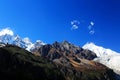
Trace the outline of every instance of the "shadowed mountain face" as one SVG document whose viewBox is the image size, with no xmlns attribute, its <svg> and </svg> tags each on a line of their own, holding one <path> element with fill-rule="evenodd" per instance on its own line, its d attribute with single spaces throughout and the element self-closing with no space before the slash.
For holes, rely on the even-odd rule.
<svg viewBox="0 0 120 80">
<path fill-rule="evenodd" d="M 65 80 L 64 76 L 62 74 L 57 68 L 54 64 L 49 63 L 49 61 L 45 59 L 37 57 L 27 51 L 16 46 L 7 45 L 7 46 L 0 48 L 0 80 Z"/>
<path fill-rule="evenodd" d="M 36 49 L 35 53 L 38 54 L 40 54 L 39 56 L 37 55 L 37 56 L 19 47 L 11 45 L 7 45 L 3 47 L 0 48 L 0 80 L 11 80 L 9 79 L 16 80 L 115 80 L 115 75 L 113 71 L 105 66 L 99 63 L 92 61 L 91 60 L 97 56 L 93 53 L 94 52 L 84 50 L 81 48 L 73 45 L 67 42 L 64 42 L 60 43 L 56 42 L 52 45 L 45 45 L 41 47 L 38 51 L 38 53 Z"/>
<path fill-rule="evenodd" d="M 91 60 L 97 57 L 95 53 L 94 53 L 89 50 L 85 50 L 79 47 L 69 43 L 70 42 L 65 41 L 60 43 L 58 42 L 56 42 L 51 45 L 50 44 L 42 46 L 42 47 L 37 50 L 38 53 L 39 51 L 40 55 L 40 56 L 45 57 L 47 57 L 51 60 L 57 59 L 61 57 L 67 57 L 74 58 L 78 57 L 78 58 Z"/>
</svg>

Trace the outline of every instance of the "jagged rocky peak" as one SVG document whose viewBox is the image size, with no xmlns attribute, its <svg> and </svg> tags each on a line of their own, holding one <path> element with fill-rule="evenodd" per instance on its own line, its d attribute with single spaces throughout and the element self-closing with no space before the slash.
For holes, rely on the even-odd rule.
<svg viewBox="0 0 120 80">
<path fill-rule="evenodd" d="M 36 42 L 32 44 L 32 45 L 29 50 L 30 52 L 34 52 L 40 48 L 42 46 L 46 44 L 45 42 L 44 44 L 44 42 L 40 40 L 36 40 Z"/>
<path fill-rule="evenodd" d="M 68 50 L 70 49 L 71 45 L 68 41 L 64 40 L 66 41 L 64 41 L 61 43 L 64 48 Z"/>
<path fill-rule="evenodd" d="M 55 48 L 58 49 L 58 48 L 63 51 L 72 51 L 74 53 L 80 53 L 78 52 L 84 50 L 78 46 L 76 46 L 73 44 L 72 44 L 69 42 L 65 40 L 66 41 L 61 42 L 57 42 L 57 41 L 51 45 Z"/>
<path fill-rule="evenodd" d="M 78 47 L 72 44 L 67 41 L 63 41 L 62 43 L 63 47 L 67 50 L 72 49 L 76 49 L 74 48 L 78 49 Z M 80 47 L 79 49 L 81 49 Z"/>
<path fill-rule="evenodd" d="M 40 55 L 46 57 L 53 59 L 54 57 L 54 59 L 57 58 L 64 57 L 62 56 L 69 57 L 73 57 L 71 58 L 76 57 L 83 58 L 91 60 L 95 58 L 96 56 L 97 55 L 93 52 L 88 50 L 84 50 L 83 48 L 76 46 L 72 44 L 67 41 L 62 41 L 64 42 L 56 42 L 52 44 L 47 44 L 40 47 L 37 52 L 39 52 Z"/>
<path fill-rule="evenodd" d="M 36 40 L 36 43 L 35 41 L 34 46 L 38 47 L 38 48 L 43 45 L 45 45 L 45 43 L 40 40 Z"/>
<path fill-rule="evenodd" d="M 13 39 L 13 44 L 14 44 L 20 47 L 21 45 L 22 40 L 19 35 L 16 35 Z"/>
<path fill-rule="evenodd" d="M 0 42 L 7 44 L 7 43 L 11 43 L 13 41 L 11 41 L 13 37 L 10 35 L 8 34 L 4 34 L 6 35 L 0 35 Z"/>
<path fill-rule="evenodd" d="M 4 34 L 0 34 L 0 43 L 8 44 L 12 44 L 18 46 L 22 48 L 24 48 L 29 51 L 31 51 L 37 48 L 37 49 L 41 46 L 46 44 L 40 40 L 38 40 L 34 43 L 32 43 L 28 37 L 22 38 L 18 35 L 14 35 L 11 33 L 12 34 L 5 33 Z"/>
</svg>

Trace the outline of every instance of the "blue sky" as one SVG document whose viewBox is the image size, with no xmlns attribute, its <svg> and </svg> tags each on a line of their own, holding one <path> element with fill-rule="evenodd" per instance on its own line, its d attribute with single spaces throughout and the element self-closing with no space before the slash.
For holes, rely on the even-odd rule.
<svg viewBox="0 0 120 80">
<path fill-rule="evenodd" d="M 120 1 L 118 0 L 0 0 L 0 29 L 8 27 L 12 29 L 16 34 L 18 34 L 23 37 L 29 37 L 33 42 L 38 39 L 39 39 L 47 43 L 52 43 L 55 41 L 59 41 L 68 40 L 68 41 L 77 45 L 82 46 L 86 43 L 89 42 L 93 42 L 97 45 L 100 45 L 107 48 L 120 52 L 120 5 Z M 72 25 L 71 22 L 75 22 Z M 92 33 L 89 32 L 92 31 Z"/>
</svg>

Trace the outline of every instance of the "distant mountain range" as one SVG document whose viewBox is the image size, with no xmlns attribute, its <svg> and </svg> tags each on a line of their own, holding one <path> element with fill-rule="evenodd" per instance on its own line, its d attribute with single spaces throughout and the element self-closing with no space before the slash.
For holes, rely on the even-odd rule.
<svg viewBox="0 0 120 80">
<path fill-rule="evenodd" d="M 5 34 L 4 35 L 0 35 L 0 43 L 9 44 L 13 44 L 18 46 L 22 48 L 24 48 L 29 51 L 36 49 L 43 45 L 45 45 L 45 43 L 39 40 L 38 40 L 34 43 L 31 42 L 29 38 L 22 38 L 18 35 L 14 36 L 15 35 Z"/>
<path fill-rule="evenodd" d="M 103 70 L 103 72 L 108 70 L 109 72 L 110 68 L 112 69 L 118 74 L 120 74 L 120 62 L 119 64 L 120 58 L 120 53 L 118 53 L 109 49 L 104 48 L 100 46 L 98 46 L 93 43 L 88 43 L 83 46 L 83 48 L 78 47 L 80 46 L 75 46 L 75 45 L 70 43 L 67 41 L 60 42 L 56 42 L 52 44 L 47 44 L 39 40 L 38 40 L 34 43 L 31 42 L 29 38 L 21 38 L 21 37 L 17 35 L 15 37 L 12 33 L 10 34 L 4 34 L 0 35 L 0 47 L 4 47 L 9 44 L 20 47 L 27 50 L 27 51 L 31 52 L 36 56 L 37 56 L 50 60 L 51 63 L 52 61 L 55 65 L 59 65 L 63 66 L 60 68 L 59 68 L 64 74 L 65 78 L 67 78 L 68 76 L 69 79 L 65 79 L 67 80 L 71 80 L 70 77 L 70 74 L 68 73 L 72 72 L 73 80 L 79 79 L 81 78 L 77 76 L 79 75 L 80 76 L 82 75 L 77 72 L 79 72 L 87 76 L 91 76 L 89 75 L 92 74 L 93 78 L 85 79 L 86 80 L 93 80 L 93 79 L 97 80 L 108 80 L 106 79 L 112 80 L 116 80 L 114 79 L 108 79 L 110 78 L 110 74 L 106 72 L 105 73 L 101 73 L 100 70 Z M 102 76 L 102 78 L 101 78 L 95 74 L 92 73 L 94 72 L 94 71 L 98 73 L 98 74 Z M 91 71 L 87 73 L 86 74 L 86 70 Z M 120 80 L 120 78 L 118 75 L 118 80 Z M 70 68 L 71 69 L 73 70 L 71 72 Z M 73 74 L 74 72 L 75 69 L 75 74 Z M 67 72 L 63 71 L 66 70 Z M 104 65 L 108 66 L 106 67 Z M 68 69 L 69 67 L 70 69 Z M 107 75 L 107 79 L 106 77 Z M 84 79 L 84 77 L 82 78 Z M 103 64 L 100 64 L 101 63 Z M 64 69 L 63 67 L 64 66 Z M 112 73 L 113 75 L 113 72 Z M 106 75 L 103 75 L 104 74 Z"/>
</svg>

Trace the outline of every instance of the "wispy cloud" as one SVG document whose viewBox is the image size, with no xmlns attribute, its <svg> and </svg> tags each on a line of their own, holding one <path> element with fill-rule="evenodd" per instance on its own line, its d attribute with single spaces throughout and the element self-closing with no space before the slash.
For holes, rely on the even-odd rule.
<svg viewBox="0 0 120 80">
<path fill-rule="evenodd" d="M 90 26 L 89 24 L 88 29 L 91 30 L 92 28 L 91 24 Z"/>
<path fill-rule="evenodd" d="M 79 28 L 78 27 L 77 25 L 72 25 L 71 30 L 75 30 Z"/>
<path fill-rule="evenodd" d="M 8 28 L 3 28 L 5 29 L 1 29 L 0 32 L 0 36 L 7 35 L 5 34 L 13 36 L 14 34 L 12 30 Z"/>
<path fill-rule="evenodd" d="M 88 23 L 83 20 L 79 21 L 80 20 L 74 20 L 70 22 L 71 24 L 71 30 L 77 30 L 80 26 L 81 24 L 81 26 L 85 24 L 86 24 Z M 84 26 L 88 28 L 89 34 L 93 35 L 95 33 L 94 26 L 95 25 L 94 21 L 90 21 L 88 26 Z"/>
<path fill-rule="evenodd" d="M 92 35 L 96 32 L 94 30 L 90 30 L 89 33 L 90 34 Z"/>
<path fill-rule="evenodd" d="M 75 20 L 71 21 L 71 26 L 72 24 L 71 30 L 75 30 L 79 28 L 79 26 L 80 22 L 78 20 Z"/>
<path fill-rule="evenodd" d="M 90 30 L 93 28 L 94 24 L 94 23 L 95 22 L 91 21 L 88 27 L 89 31 Z"/>
<path fill-rule="evenodd" d="M 95 32 L 94 27 L 94 23 L 95 22 L 91 21 L 88 27 L 89 33 L 89 34 L 93 35 Z"/>
</svg>

